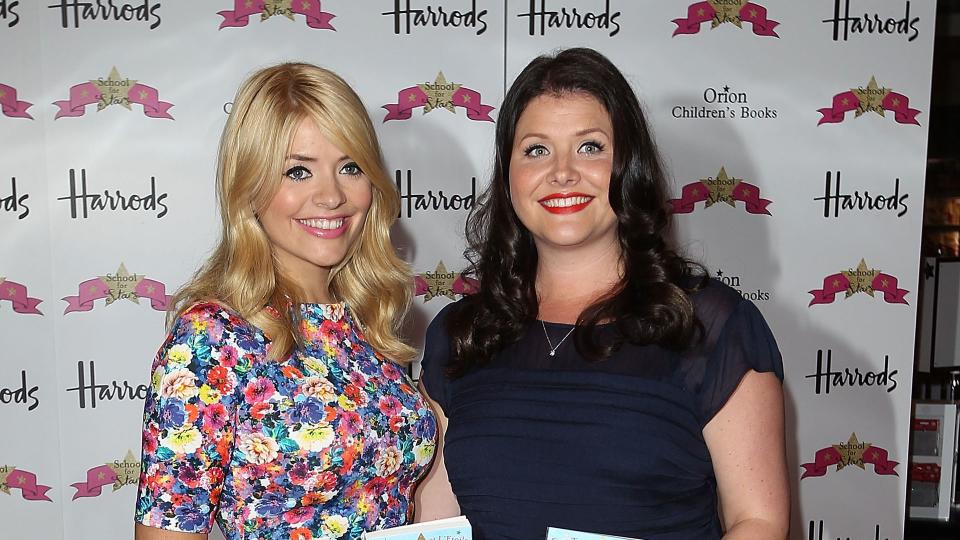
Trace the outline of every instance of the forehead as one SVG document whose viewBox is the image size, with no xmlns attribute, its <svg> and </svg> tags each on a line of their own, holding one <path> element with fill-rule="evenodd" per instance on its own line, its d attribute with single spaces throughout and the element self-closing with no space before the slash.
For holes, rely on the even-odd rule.
<svg viewBox="0 0 960 540">
<path fill-rule="evenodd" d="M 608 113 L 602 104 L 592 95 L 584 93 L 566 93 L 562 94 L 542 94 L 534 98 L 526 105 L 517 122 L 516 136 L 521 137 L 527 132 L 537 132 L 548 130 L 553 134 L 581 131 L 588 128 L 599 128 L 612 137 L 612 123 Z"/>
<path fill-rule="evenodd" d="M 333 142 L 325 131 L 320 126 L 314 118 L 307 116 L 298 122 L 294 129 L 293 136 L 291 140 L 290 147 L 291 151 L 295 153 L 301 153 L 301 151 L 312 151 L 313 153 L 341 155 L 345 153 Z"/>
</svg>

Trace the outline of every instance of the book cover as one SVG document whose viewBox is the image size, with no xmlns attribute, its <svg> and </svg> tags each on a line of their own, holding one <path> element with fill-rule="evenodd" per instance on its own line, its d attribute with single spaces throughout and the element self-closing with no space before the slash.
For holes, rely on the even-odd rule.
<svg viewBox="0 0 960 540">
<path fill-rule="evenodd" d="M 375 531 L 366 532 L 362 537 L 366 540 L 472 540 L 472 531 L 469 521 L 463 516 L 437 520 Z"/>
<path fill-rule="evenodd" d="M 551 527 L 547 531 L 546 540 L 643 540 L 641 539 L 633 539 L 625 537 L 602 534 L 585 532 Z"/>
</svg>

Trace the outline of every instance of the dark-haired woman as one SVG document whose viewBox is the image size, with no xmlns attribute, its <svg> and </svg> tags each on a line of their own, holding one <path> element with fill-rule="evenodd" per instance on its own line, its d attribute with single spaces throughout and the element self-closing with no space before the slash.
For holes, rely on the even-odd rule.
<svg viewBox="0 0 960 540">
<path fill-rule="evenodd" d="M 483 201 L 468 221 L 468 253 L 481 291 L 445 308 L 428 329 L 421 382 L 434 403 L 444 429 L 443 448 L 420 492 L 420 520 L 464 513 L 472 522 L 475 539 L 542 539 L 548 526 L 645 539 L 783 539 L 787 534 L 789 507 L 785 457 L 781 358 L 771 332 L 755 306 L 730 287 L 704 277 L 699 267 L 669 250 L 662 235 L 668 222 L 663 170 L 636 97 L 621 72 L 601 54 L 588 49 L 571 49 L 530 62 L 504 98 L 497 125 L 495 173 Z"/>
</svg>

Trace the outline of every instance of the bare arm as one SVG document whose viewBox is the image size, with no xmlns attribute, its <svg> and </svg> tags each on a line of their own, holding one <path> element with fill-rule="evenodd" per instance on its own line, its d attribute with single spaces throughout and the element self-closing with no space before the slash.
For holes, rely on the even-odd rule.
<svg viewBox="0 0 960 540">
<path fill-rule="evenodd" d="M 207 540 L 207 534 L 185 533 L 165 530 L 157 528 L 145 526 L 138 523 L 135 526 L 135 540 Z"/>
<path fill-rule="evenodd" d="M 703 432 L 715 469 L 726 540 L 774 540 L 787 538 L 790 507 L 785 452 L 783 398 L 782 385 L 774 374 L 749 371 L 724 406 L 705 427 Z"/>
<path fill-rule="evenodd" d="M 418 388 L 430 404 L 436 416 L 438 424 L 437 446 L 431 468 L 427 475 L 418 487 L 415 497 L 415 521 L 416 523 L 460 515 L 460 509 L 448 479 L 443 456 L 443 448 L 447 423 L 447 419 L 440 406 L 429 397 L 421 383 Z"/>
</svg>

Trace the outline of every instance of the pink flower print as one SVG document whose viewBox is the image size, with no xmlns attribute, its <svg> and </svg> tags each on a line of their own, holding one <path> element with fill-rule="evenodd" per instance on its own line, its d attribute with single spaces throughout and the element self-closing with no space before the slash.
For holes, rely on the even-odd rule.
<svg viewBox="0 0 960 540">
<path fill-rule="evenodd" d="M 276 391 L 275 387 L 269 379 L 260 377 L 251 381 L 244 390 L 245 400 L 249 403 L 253 404 L 268 401 L 273 396 Z"/>
<path fill-rule="evenodd" d="M 354 411 L 342 411 L 340 414 L 339 430 L 343 436 L 355 435 L 360 432 L 363 425 L 360 415 Z"/>
<path fill-rule="evenodd" d="M 229 368 L 235 367 L 237 364 L 238 355 L 236 349 L 233 347 L 228 345 L 221 348 L 220 353 L 221 353 L 219 361 L 222 366 Z"/>
<path fill-rule="evenodd" d="M 204 407 L 202 416 L 203 420 L 203 430 L 209 433 L 221 430 L 227 423 L 229 419 L 225 406 L 221 403 L 215 403 Z"/>
<path fill-rule="evenodd" d="M 379 403 L 379 408 L 382 413 L 388 416 L 394 416 L 399 414 L 402 410 L 402 403 L 395 396 L 389 395 L 385 395 L 380 398 Z"/>
<path fill-rule="evenodd" d="M 389 379 L 395 381 L 400 380 L 402 376 L 402 372 L 400 370 L 397 365 L 392 362 L 387 361 L 383 363 L 381 369 L 384 376 Z"/>
<path fill-rule="evenodd" d="M 287 523 L 293 525 L 303 523 L 308 521 L 314 516 L 314 509 L 310 507 L 304 507 L 296 507 L 284 513 L 283 518 Z"/>
</svg>

